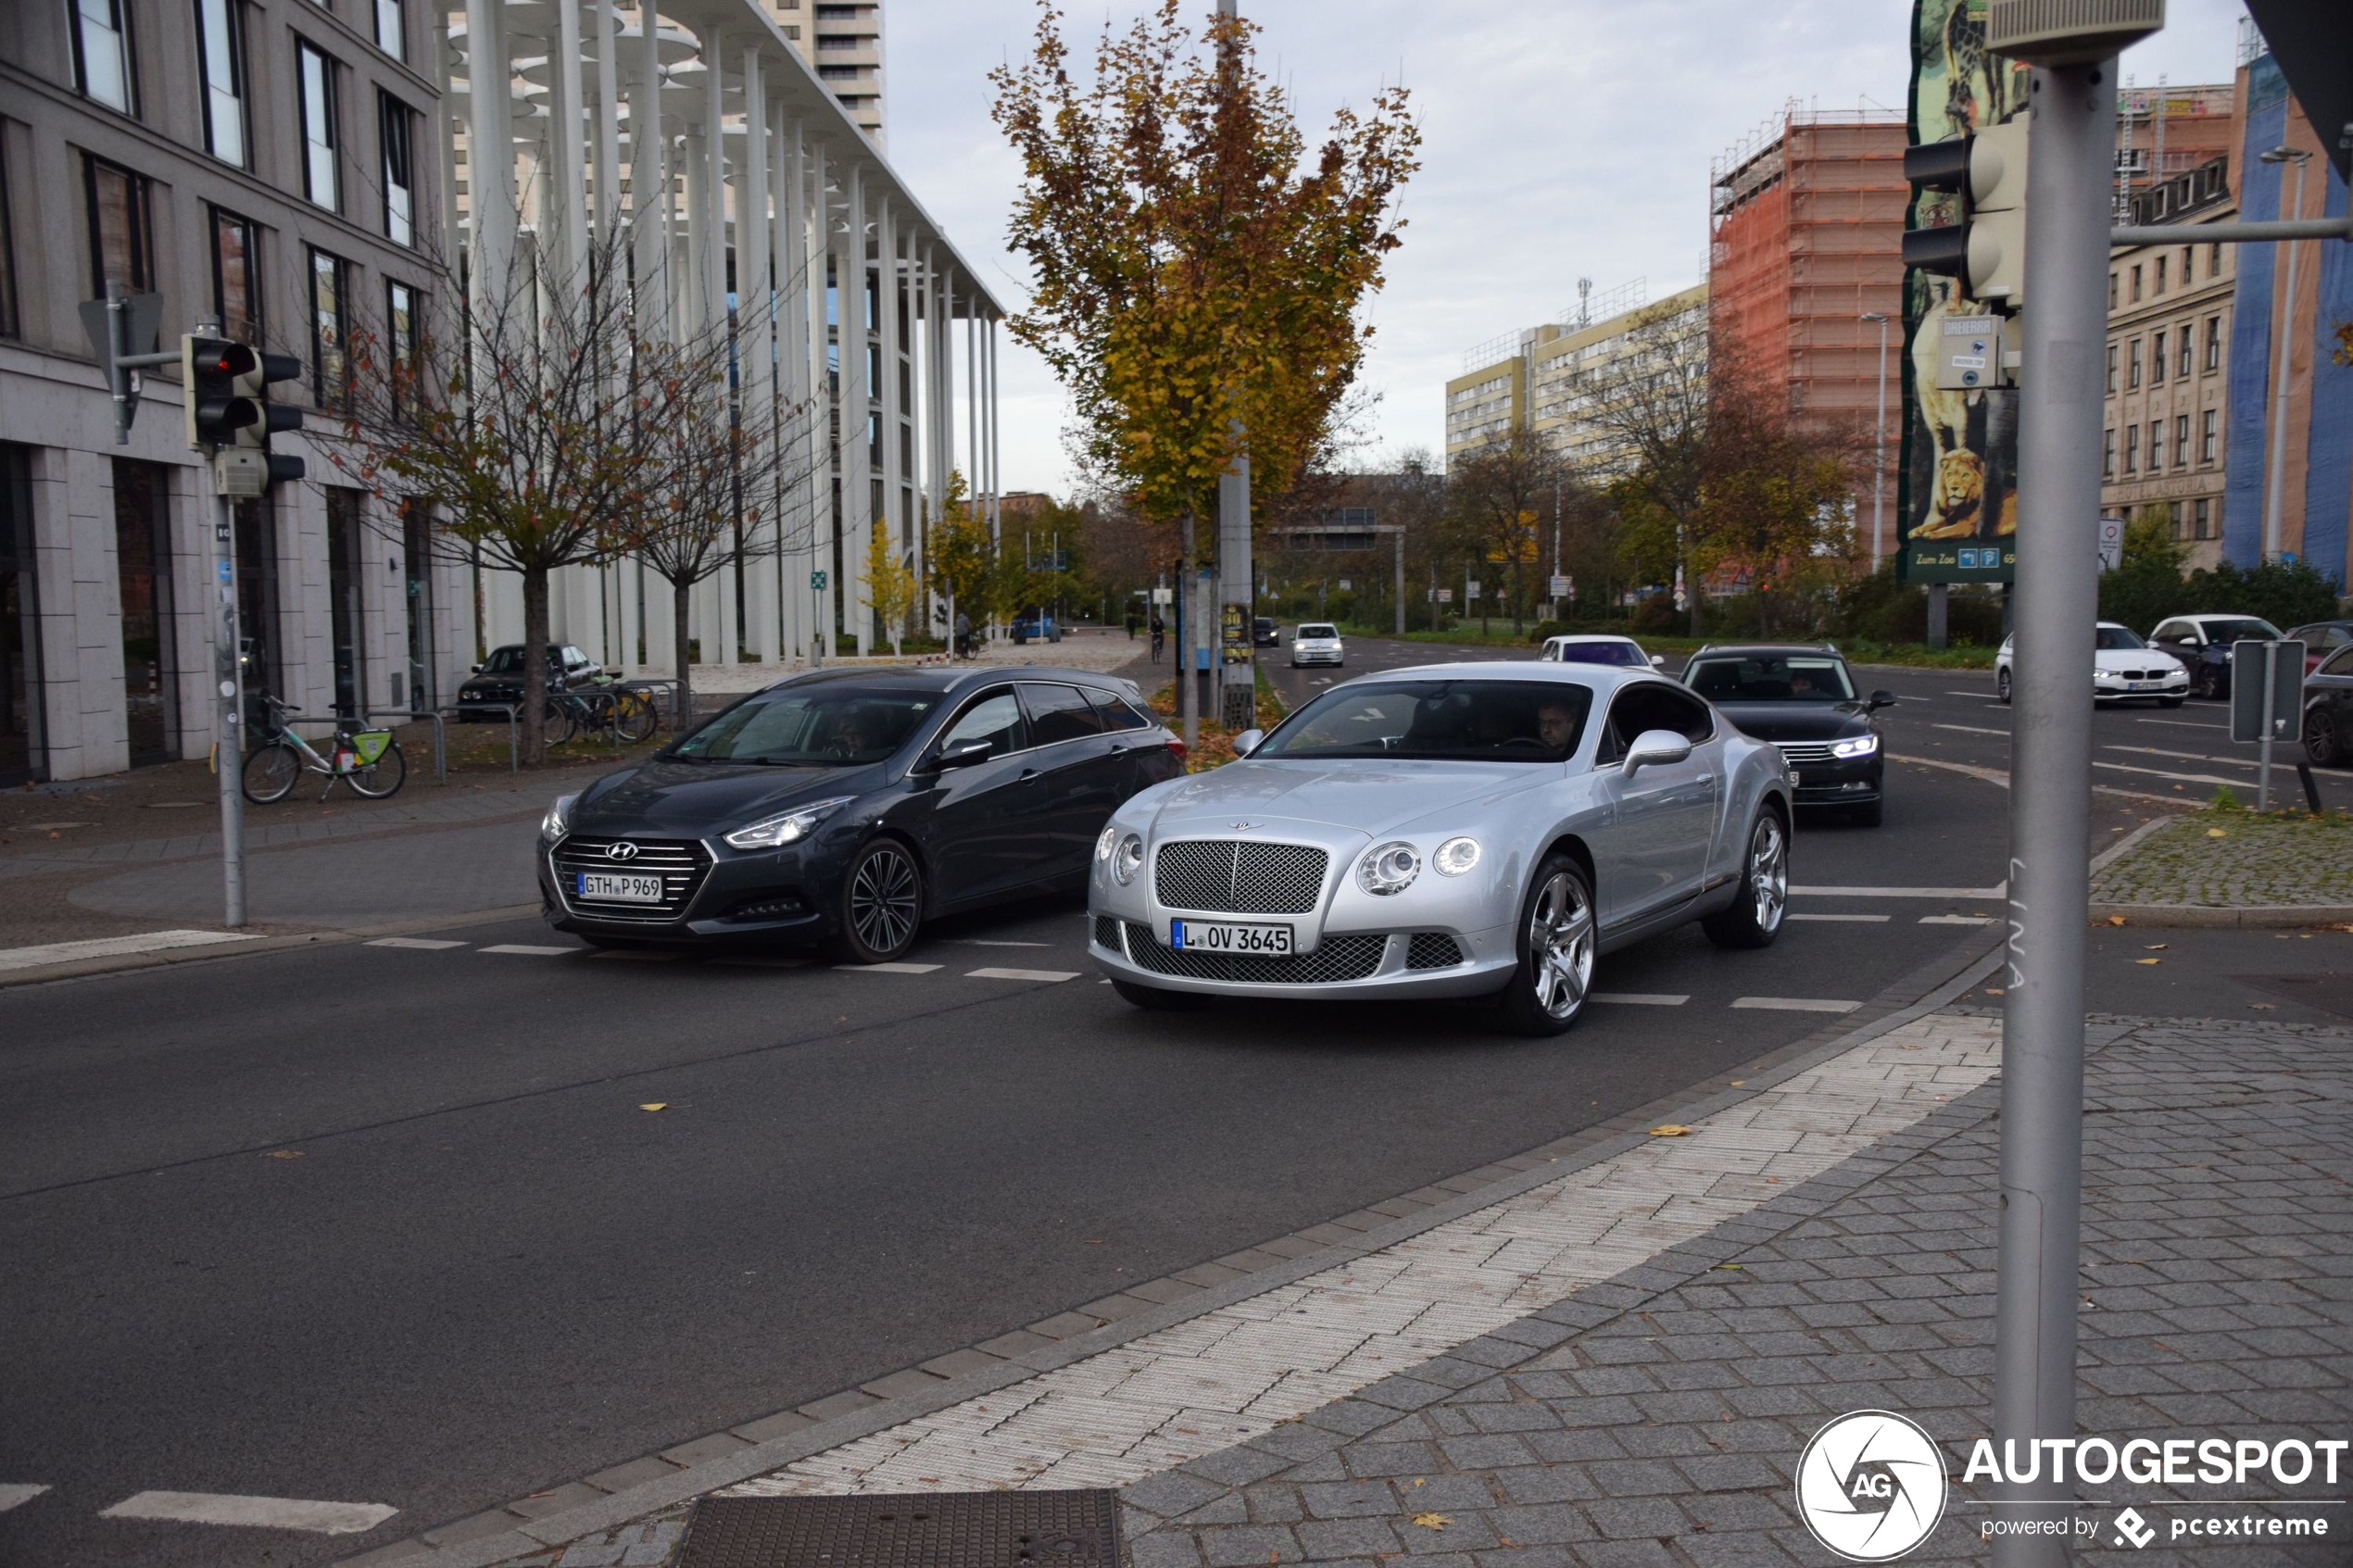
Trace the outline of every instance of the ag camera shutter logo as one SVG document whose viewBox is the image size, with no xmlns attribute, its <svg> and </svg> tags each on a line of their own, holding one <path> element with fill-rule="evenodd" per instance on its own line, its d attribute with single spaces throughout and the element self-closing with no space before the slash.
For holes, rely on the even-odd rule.
<svg viewBox="0 0 2353 1568">
<path fill-rule="evenodd" d="M 1862 1562 L 1888 1562 L 1905 1555 L 1926 1539 L 1940 1520 L 1945 1504 L 1947 1483 L 1943 1453 L 1925 1431 L 1906 1417 L 1881 1411 L 1860 1411 L 1843 1415 L 1818 1430 L 1801 1455 L 1794 1491 L 1800 1513 L 1818 1540 L 1841 1558 Z"/>
</svg>

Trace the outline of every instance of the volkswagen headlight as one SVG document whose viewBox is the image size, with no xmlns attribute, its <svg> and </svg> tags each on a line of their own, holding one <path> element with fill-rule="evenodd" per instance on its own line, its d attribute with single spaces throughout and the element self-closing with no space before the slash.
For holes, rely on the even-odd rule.
<svg viewBox="0 0 2353 1568">
<path fill-rule="evenodd" d="M 1881 738 L 1874 733 L 1836 742 L 1831 748 L 1833 757 L 1841 759 L 1852 759 L 1870 756 L 1880 749 Z"/>
<path fill-rule="evenodd" d="M 560 838 L 567 831 L 571 810 L 578 797 L 577 794 L 560 796 L 544 815 L 540 827 L 541 837 L 550 841 Z"/>
<path fill-rule="evenodd" d="M 774 848 L 788 846 L 808 837 L 823 821 L 856 797 L 841 797 L 799 807 L 789 812 L 760 821 L 724 835 L 724 843 L 740 849 Z"/>
<path fill-rule="evenodd" d="M 1111 869 L 1115 881 L 1122 885 L 1129 884 L 1142 866 L 1144 859 L 1144 845 L 1139 835 L 1130 833 L 1118 840 L 1111 854 Z"/>
<path fill-rule="evenodd" d="M 1480 855 L 1480 846 L 1475 838 L 1459 836 L 1448 840 L 1440 846 L 1432 858 L 1432 865 L 1440 874 L 1452 877 L 1466 873 L 1478 864 Z"/>
<path fill-rule="evenodd" d="M 1368 852 L 1361 859 L 1356 872 L 1357 882 L 1365 891 L 1377 896 L 1392 896 L 1406 890 L 1417 877 L 1421 865 L 1420 854 L 1412 844 L 1399 841 L 1382 845 Z"/>
</svg>

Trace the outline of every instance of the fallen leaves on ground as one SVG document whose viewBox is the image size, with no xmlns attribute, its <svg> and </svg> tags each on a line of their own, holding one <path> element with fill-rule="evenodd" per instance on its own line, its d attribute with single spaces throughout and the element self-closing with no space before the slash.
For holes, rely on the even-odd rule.
<svg viewBox="0 0 2353 1568">
<path fill-rule="evenodd" d="M 2170 944 L 2164 943 L 2144 945 L 2145 951 L 2159 951 L 2166 950 L 2170 947 Z"/>
<path fill-rule="evenodd" d="M 2162 963 L 2161 960 L 2151 958 L 2146 958 L 2133 960 L 2135 964 L 2145 966 L 2153 966 Z"/>
<path fill-rule="evenodd" d="M 1433 1530 L 1440 1530 L 1453 1523 L 1450 1516 L 1432 1512 L 1417 1512 L 1411 1516 L 1411 1522 L 1417 1525 Z"/>
<path fill-rule="evenodd" d="M 2227 830 L 2217 828 L 2208 828 L 2207 832 L 2207 837 L 2213 839 L 2220 839 L 2229 836 Z"/>
<path fill-rule="evenodd" d="M 2107 923 L 2115 927 L 2123 927 L 2126 923 L 2126 917 L 2119 915 L 2108 916 Z"/>
<path fill-rule="evenodd" d="M 305 1157 L 305 1151 L 297 1149 L 282 1148 L 268 1151 L 265 1157 L 279 1160 L 297 1160 Z"/>
<path fill-rule="evenodd" d="M 648 1102 L 639 1104 L 637 1108 L 642 1111 L 650 1112 L 657 1112 L 665 1109 L 668 1102 Z"/>
<path fill-rule="evenodd" d="M 1692 1129 L 1687 1125 L 1673 1123 L 1667 1123 L 1648 1129 L 1648 1135 L 1658 1137 L 1678 1137 L 1691 1135 Z"/>
</svg>

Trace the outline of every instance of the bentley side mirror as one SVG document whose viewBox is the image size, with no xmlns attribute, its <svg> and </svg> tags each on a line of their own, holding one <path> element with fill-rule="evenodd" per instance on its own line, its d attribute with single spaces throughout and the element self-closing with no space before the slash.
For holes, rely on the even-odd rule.
<svg viewBox="0 0 2353 1568">
<path fill-rule="evenodd" d="M 1245 731 L 1236 737 L 1233 743 L 1233 753 L 1237 759 L 1246 758 L 1262 744 L 1265 734 L 1261 729 L 1252 728 Z"/>
<path fill-rule="evenodd" d="M 983 738 L 970 738 L 946 746 L 932 759 L 932 771 L 946 771 L 974 766 L 988 760 L 994 750 L 993 742 Z"/>
<path fill-rule="evenodd" d="M 1873 710 L 1882 708 L 1895 706 L 1898 700 L 1896 695 L 1888 690 L 1881 689 L 1872 692 L 1868 704 L 1868 709 Z"/>
<path fill-rule="evenodd" d="M 1622 765 L 1622 774 L 1629 779 L 1642 767 L 1680 763 L 1689 759 L 1692 749 L 1690 740 L 1679 733 L 1663 728 L 1641 733 L 1629 746 Z"/>
</svg>

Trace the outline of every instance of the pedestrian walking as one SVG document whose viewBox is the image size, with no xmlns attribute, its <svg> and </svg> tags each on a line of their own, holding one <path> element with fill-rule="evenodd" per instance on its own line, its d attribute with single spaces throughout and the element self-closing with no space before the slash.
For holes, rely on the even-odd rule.
<svg viewBox="0 0 2353 1568">
<path fill-rule="evenodd" d="M 1161 660 L 1165 636 L 1165 626 L 1163 618 L 1156 612 L 1152 615 L 1150 624 L 1150 657 L 1152 663 L 1157 664 Z"/>
</svg>

